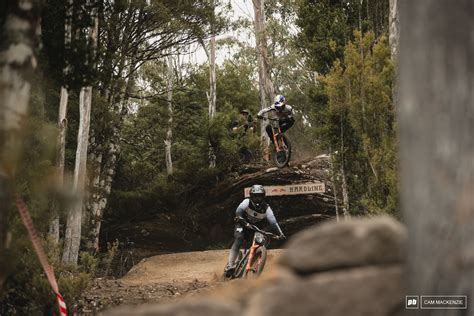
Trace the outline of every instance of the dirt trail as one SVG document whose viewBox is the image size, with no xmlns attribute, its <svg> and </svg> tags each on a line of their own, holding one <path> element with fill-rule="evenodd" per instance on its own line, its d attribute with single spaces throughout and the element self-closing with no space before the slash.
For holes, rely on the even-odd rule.
<svg viewBox="0 0 474 316">
<path fill-rule="evenodd" d="M 130 284 L 147 284 L 173 282 L 191 282 L 195 281 L 206 282 L 212 282 L 218 280 L 223 270 L 229 251 L 230 250 L 214 250 L 210 251 L 203 251 L 176 253 L 156 256 L 144 259 L 132 268 L 127 275 L 122 278 L 122 282 Z M 267 258 L 267 265 L 271 265 L 281 252 L 283 250 L 269 250 Z"/>
<path fill-rule="evenodd" d="M 229 282 L 221 282 L 220 277 L 227 259 L 229 250 L 213 250 L 209 251 L 202 251 L 175 253 L 155 256 L 144 259 L 133 267 L 122 279 L 115 280 L 107 279 L 97 279 L 91 289 L 84 297 L 78 309 L 84 314 L 93 313 L 109 307 L 123 304 L 132 305 L 154 302 L 164 302 L 200 293 L 218 287 L 225 287 Z M 272 268 L 276 260 L 284 250 L 278 249 L 268 251 L 267 261 L 263 275 Z"/>
</svg>

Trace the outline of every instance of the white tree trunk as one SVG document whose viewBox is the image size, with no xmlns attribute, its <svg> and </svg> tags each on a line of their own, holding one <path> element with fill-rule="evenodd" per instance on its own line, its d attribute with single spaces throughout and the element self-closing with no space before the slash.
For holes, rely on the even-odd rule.
<svg viewBox="0 0 474 316">
<path fill-rule="evenodd" d="M 84 192 L 86 179 L 87 153 L 89 134 L 92 91 L 92 87 L 81 88 L 79 100 L 80 116 L 80 122 L 78 136 L 78 143 L 76 153 L 76 157 L 73 184 L 73 189 L 76 194 L 76 198 L 69 212 L 67 220 L 62 261 L 65 263 L 77 264 L 78 257 L 81 238 L 81 233 L 82 215 Z"/>
<path fill-rule="evenodd" d="M 345 159 L 344 154 L 345 148 L 344 143 L 345 137 L 344 130 L 343 117 L 341 113 L 340 133 L 341 141 L 341 154 L 340 171 L 342 183 L 341 185 L 342 187 L 343 204 L 342 208 L 344 219 L 346 220 L 350 218 L 349 207 L 349 191 L 347 183 L 344 165 L 345 165 Z"/>
<path fill-rule="evenodd" d="M 67 219 L 63 253 L 62 261 L 65 263 L 77 264 L 81 239 L 82 213 L 84 205 L 84 201 L 86 182 L 87 178 L 86 174 L 87 170 L 87 152 L 89 141 L 90 120 L 92 99 L 92 87 L 88 86 L 81 89 L 79 98 L 80 116 L 80 120 L 76 153 L 73 184 L 73 188 L 76 194 L 76 199 L 72 205 Z M 97 46 L 98 26 L 98 15 L 93 11 L 94 24 L 89 33 L 92 54 L 94 54 Z"/>
<path fill-rule="evenodd" d="M 254 24 L 258 63 L 259 85 L 261 109 L 262 109 L 270 105 L 275 95 L 275 91 L 270 74 L 270 68 L 268 60 L 268 51 L 266 37 L 265 23 L 264 0 L 252 0 L 255 18 Z M 263 157 L 264 160 L 269 160 L 269 145 L 270 141 L 265 130 L 265 124 L 261 124 L 261 145 Z"/>
<path fill-rule="evenodd" d="M 389 24 L 389 41 L 391 49 L 391 53 L 393 60 L 397 60 L 398 49 L 399 41 L 399 19 L 398 0 L 390 0 Z"/>
<path fill-rule="evenodd" d="M 336 221 L 339 221 L 339 216 L 338 197 L 337 189 L 336 176 L 337 173 L 334 167 L 334 161 L 333 163 L 334 156 L 331 149 L 329 149 L 330 156 L 329 160 L 331 172 L 331 177 L 333 192 L 335 205 L 335 209 Z"/>
<path fill-rule="evenodd" d="M 120 139 L 121 131 L 120 126 L 126 112 L 126 104 L 128 101 L 127 95 L 132 85 L 133 80 L 132 76 L 132 72 L 136 65 L 136 62 L 130 61 L 126 78 L 128 78 L 124 88 L 117 92 L 117 96 L 111 98 L 114 105 L 114 113 L 120 117 L 119 122 L 112 128 L 113 134 L 109 141 L 104 152 L 101 148 L 96 148 L 98 153 L 93 155 L 94 169 L 94 178 L 92 184 L 92 195 L 90 204 L 91 224 L 91 230 L 89 235 L 89 239 L 92 244 L 92 250 L 99 251 L 99 241 L 101 225 L 104 210 L 105 210 L 111 190 L 116 167 L 117 158 L 120 151 Z"/>
<path fill-rule="evenodd" d="M 214 33 L 210 40 L 210 47 L 209 62 L 210 68 L 209 72 L 210 92 L 208 96 L 209 106 L 209 121 L 211 122 L 215 116 L 216 110 L 216 65 L 215 61 L 216 55 L 216 39 Z M 216 156 L 212 145 L 210 142 L 209 147 L 209 167 L 213 169 L 216 165 Z"/>
<path fill-rule="evenodd" d="M 94 149 L 90 156 L 90 160 L 92 168 L 93 178 L 90 186 L 91 186 L 88 205 L 91 222 L 90 234 L 92 243 L 90 243 L 90 251 L 97 253 L 99 252 L 99 236 L 101 216 L 100 211 L 100 206 L 103 195 L 101 192 L 103 191 L 103 180 L 101 183 L 102 157 L 102 151 L 100 145 L 95 144 L 95 138 L 91 138 L 91 145 Z"/>
<path fill-rule="evenodd" d="M 168 62 L 167 69 L 168 72 L 167 77 L 167 95 L 168 113 L 169 117 L 168 122 L 168 128 L 165 141 L 165 154 L 167 174 L 172 176 L 173 172 L 173 164 L 171 152 L 172 152 L 172 136 L 173 114 L 173 85 L 174 81 L 173 68 L 173 58 L 171 54 L 167 58 Z"/>
<path fill-rule="evenodd" d="M 60 93 L 60 102 L 58 120 L 58 129 L 59 131 L 57 143 L 56 170 L 57 174 L 57 188 L 61 189 L 64 183 L 65 148 L 67 127 L 67 115 L 68 93 L 66 86 L 62 85 Z M 52 206 L 52 218 L 49 229 L 49 233 L 50 237 L 55 243 L 59 243 L 59 207 L 57 199 L 54 199 Z M 65 49 L 70 48 L 72 37 L 72 25 L 73 5 L 72 0 L 68 0 L 66 3 L 65 30 L 65 38 L 64 45 Z M 69 66 L 66 62 L 63 70 L 64 80 L 69 73 Z"/>
<path fill-rule="evenodd" d="M 65 154 L 66 133 L 67 129 L 67 115 L 68 93 L 67 89 L 63 86 L 61 87 L 60 102 L 58 120 L 58 126 L 59 132 L 57 142 L 56 173 L 57 181 L 56 185 L 58 189 L 62 189 L 64 182 L 64 176 Z M 49 234 L 51 238 L 55 243 L 59 242 L 59 209 L 58 201 L 55 199 L 52 206 L 52 211 L 53 215 L 49 230 Z"/>
<path fill-rule="evenodd" d="M 8 12 L 1 12 L 5 19 L 0 32 L 0 85 L 0 203 L 0 258 L 6 258 L 4 251 L 8 246 L 8 223 L 11 206 L 11 185 L 17 166 L 17 162 L 21 147 L 22 133 L 24 129 L 23 122 L 26 118 L 30 94 L 30 83 L 32 71 L 36 68 L 36 60 L 34 52 L 39 32 L 39 2 L 31 0 L 9 1 Z M 0 292 L 5 278 L 4 271 L 0 268 Z"/>
<path fill-rule="evenodd" d="M 342 185 L 343 206 L 343 215 L 345 220 L 349 219 L 350 218 L 349 207 L 349 192 L 347 183 L 346 179 L 345 170 L 342 164 L 341 165 L 340 171 L 341 175 Z"/>
<path fill-rule="evenodd" d="M 215 63 L 216 55 L 216 38 L 213 34 L 210 40 L 210 54 L 209 58 L 210 68 L 209 76 L 210 82 L 209 107 L 209 116 L 210 118 L 214 118 L 216 111 L 216 61 Z"/>
<path fill-rule="evenodd" d="M 400 50 L 399 54 L 400 74 L 399 88 L 400 96 L 399 106 L 401 181 L 400 186 L 403 217 L 408 229 L 409 240 L 407 244 L 408 264 L 408 274 L 405 279 L 409 281 L 407 293 L 437 295 L 468 295 L 467 310 L 438 310 L 430 315 L 471 315 L 474 302 L 474 94 L 473 86 L 474 78 L 473 4 L 472 0 L 444 1 L 417 0 L 413 1 L 400 1 Z"/>
</svg>

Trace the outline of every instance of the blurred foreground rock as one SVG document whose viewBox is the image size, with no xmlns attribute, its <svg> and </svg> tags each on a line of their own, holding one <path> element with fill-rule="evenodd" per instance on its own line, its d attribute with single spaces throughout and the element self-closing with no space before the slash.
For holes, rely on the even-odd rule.
<svg viewBox="0 0 474 316">
<path fill-rule="evenodd" d="M 402 315 L 404 311 L 404 300 L 406 293 L 404 283 L 404 249 L 406 241 L 406 233 L 404 227 L 394 219 L 387 217 L 360 219 L 337 223 L 329 222 L 308 229 L 294 236 L 287 244 L 288 249 L 281 258 L 279 268 L 257 280 L 238 280 L 228 283 L 223 288 L 192 300 L 163 305 L 151 305 L 134 308 L 123 307 L 112 310 L 104 315 L 126 315 L 131 312 L 135 315 L 236 315 L 253 316 L 322 315 L 327 316 L 338 315 L 383 316 Z"/>
</svg>

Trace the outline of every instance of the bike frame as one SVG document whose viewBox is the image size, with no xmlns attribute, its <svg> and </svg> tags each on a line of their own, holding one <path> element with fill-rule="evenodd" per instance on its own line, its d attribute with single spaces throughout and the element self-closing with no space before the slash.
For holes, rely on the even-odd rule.
<svg viewBox="0 0 474 316">
<path fill-rule="evenodd" d="M 241 257 L 238 262 L 234 271 L 232 278 L 236 278 L 245 277 L 253 270 L 252 266 L 252 262 L 254 258 L 256 251 L 261 247 L 266 248 L 269 244 L 271 239 L 276 239 L 279 237 L 274 234 L 269 232 L 264 231 L 253 225 L 251 223 L 249 228 L 252 229 L 255 233 L 259 233 L 265 236 L 265 241 L 261 244 L 257 242 L 256 235 L 254 234 L 250 247 L 245 247 Z M 261 266 L 262 260 L 260 257 L 257 267 Z M 238 221 L 245 222 L 243 218 L 238 219 Z M 256 270 L 252 272 L 257 272 Z"/>
<path fill-rule="evenodd" d="M 252 270 L 252 263 L 253 257 L 256 251 L 262 245 L 258 245 L 255 241 L 255 237 L 249 251 L 249 253 L 246 266 L 245 271 L 246 274 Z"/>
<path fill-rule="evenodd" d="M 279 123 L 275 123 L 271 122 L 271 126 L 273 133 L 273 142 L 275 146 L 276 151 L 278 152 L 282 151 L 282 150 L 278 141 L 279 138 L 278 137 L 281 133 L 281 129 L 279 125 Z M 270 122 L 271 121 L 280 122 L 279 121 L 278 119 L 271 119 L 269 118 Z"/>
</svg>

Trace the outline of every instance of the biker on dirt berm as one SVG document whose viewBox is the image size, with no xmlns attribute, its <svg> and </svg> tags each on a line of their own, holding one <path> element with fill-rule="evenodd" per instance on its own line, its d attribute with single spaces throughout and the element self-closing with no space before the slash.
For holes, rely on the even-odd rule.
<svg viewBox="0 0 474 316">
<path fill-rule="evenodd" d="M 245 240 L 251 240 L 254 232 L 253 230 L 249 229 L 250 223 L 261 229 L 262 229 L 265 224 L 269 224 L 278 234 L 280 239 L 284 239 L 286 238 L 281 229 L 270 206 L 265 201 L 266 192 L 263 186 L 256 184 L 251 187 L 249 193 L 250 197 L 243 200 L 237 208 L 236 211 L 234 234 L 234 241 L 230 251 L 227 264 L 224 270 L 225 275 L 228 276 L 232 274 L 235 268 L 235 264 L 240 248 Z"/>
</svg>

